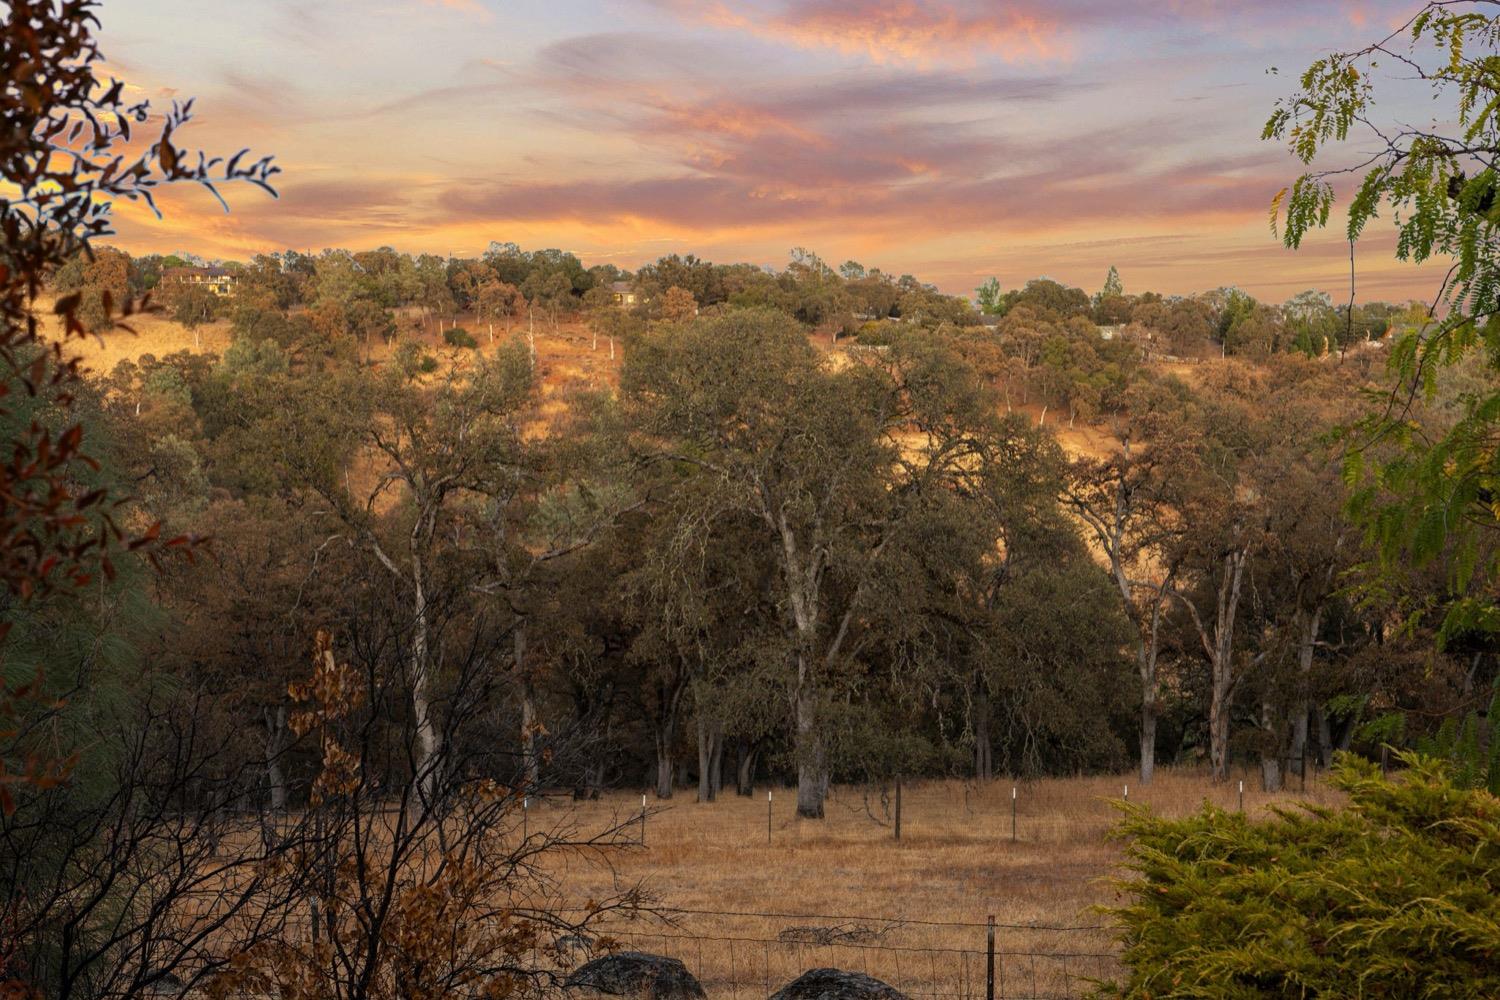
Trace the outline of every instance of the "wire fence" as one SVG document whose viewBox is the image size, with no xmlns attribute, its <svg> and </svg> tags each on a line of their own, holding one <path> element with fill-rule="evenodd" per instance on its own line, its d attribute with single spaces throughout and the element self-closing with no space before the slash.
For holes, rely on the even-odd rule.
<svg viewBox="0 0 1500 1000">
<path fill-rule="evenodd" d="M 590 951 L 640 951 L 678 959 L 693 973 L 711 1000 L 766 998 L 812 969 L 829 968 L 868 975 L 917 1000 L 1034 1000 L 1085 996 L 1099 981 L 1112 978 L 1120 971 L 1110 928 L 1094 924 L 1052 925 L 982 921 L 948 921 L 882 916 L 730 910 L 674 909 L 656 911 L 652 918 L 600 924 L 587 947 Z"/>
</svg>

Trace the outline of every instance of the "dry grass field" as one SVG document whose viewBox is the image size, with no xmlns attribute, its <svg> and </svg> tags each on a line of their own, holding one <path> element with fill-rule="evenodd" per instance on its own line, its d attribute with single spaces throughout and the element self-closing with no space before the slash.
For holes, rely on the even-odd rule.
<svg viewBox="0 0 1500 1000">
<path fill-rule="evenodd" d="M 669 802 L 649 801 L 644 846 L 613 857 L 613 869 L 577 861 L 556 872 L 563 892 L 580 904 L 642 881 L 671 920 L 642 919 L 607 927 L 620 946 L 679 957 L 700 977 L 710 997 L 762 996 L 810 968 L 828 966 L 870 973 L 916 997 L 984 997 L 987 917 L 996 918 L 997 996 L 1075 996 L 1113 969 L 1113 943 L 1092 907 L 1116 901 L 1108 880 L 1122 847 L 1108 837 L 1127 778 L 1103 777 L 1045 780 L 1018 786 L 1015 839 L 1011 839 L 1011 783 L 930 782 L 904 789 L 902 839 L 897 842 L 877 793 L 851 788 L 836 789 L 823 822 L 796 821 L 791 790 L 776 789 L 771 805 L 769 843 L 765 790 L 752 800 L 729 795 L 715 803 L 699 804 L 688 789 Z M 1130 787 L 1129 798 L 1173 817 L 1196 810 L 1205 800 L 1238 809 L 1237 777 L 1226 786 L 1214 786 L 1199 771 L 1162 770 L 1150 790 Z M 595 804 L 545 798 L 531 807 L 530 827 L 600 828 L 616 815 L 640 814 L 641 799 L 618 792 Z M 1266 795 L 1246 779 L 1244 801 L 1248 813 L 1302 801 L 1332 804 L 1339 794 L 1313 779 L 1305 790 Z"/>
</svg>

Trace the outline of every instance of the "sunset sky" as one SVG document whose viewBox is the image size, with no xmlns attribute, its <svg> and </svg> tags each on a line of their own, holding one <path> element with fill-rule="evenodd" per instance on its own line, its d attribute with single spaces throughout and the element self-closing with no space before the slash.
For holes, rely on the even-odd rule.
<svg viewBox="0 0 1500 1000">
<path fill-rule="evenodd" d="M 1379 38 L 1414 5 L 1344 0 L 853 0 L 253 0 L 114 0 L 104 6 L 102 43 L 112 71 L 156 101 L 196 95 L 200 120 L 183 138 L 217 151 L 275 152 L 283 168 L 280 201 L 237 189 L 226 217 L 203 191 L 164 197 L 165 222 L 127 206 L 119 210 L 120 243 L 135 252 L 182 250 L 240 259 L 260 250 L 379 247 L 475 256 L 492 240 L 573 250 L 585 260 L 631 267 L 676 250 L 723 262 L 783 263 L 790 248 L 803 245 L 835 264 L 851 258 L 964 294 L 990 274 L 1009 288 L 1042 274 L 1095 290 L 1115 263 L 1128 289 L 1184 293 L 1233 283 L 1277 301 L 1311 285 L 1346 294 L 1349 250 L 1335 230 L 1294 254 L 1279 247 L 1266 222 L 1271 196 L 1299 171 L 1282 147 L 1258 139 L 1272 102 L 1319 53 Z M 1430 292 L 1434 275 L 1392 261 L 1385 230 L 1360 246 L 1361 299 Z"/>
</svg>

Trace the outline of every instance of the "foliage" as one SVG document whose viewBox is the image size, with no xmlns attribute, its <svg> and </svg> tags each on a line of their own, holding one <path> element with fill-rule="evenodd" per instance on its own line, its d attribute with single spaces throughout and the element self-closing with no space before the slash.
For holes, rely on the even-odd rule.
<svg viewBox="0 0 1500 1000">
<path fill-rule="evenodd" d="M 1002 310 L 1002 292 L 998 279 L 992 276 L 976 289 L 976 299 L 981 313 L 988 315 L 999 314 Z"/>
<path fill-rule="evenodd" d="M 1417 740 L 1416 746 L 1419 753 L 1445 761 L 1450 767 L 1455 784 L 1463 788 L 1484 788 L 1494 795 L 1500 796 L 1500 743 L 1491 720 L 1500 719 L 1500 680 L 1493 687 L 1493 695 L 1483 713 L 1475 709 L 1458 720 L 1451 716 L 1443 720 L 1434 735 Z M 1480 736 L 1481 728 L 1488 729 L 1488 739 L 1482 742 Z"/>
<path fill-rule="evenodd" d="M 443 334 L 444 343 L 450 346 L 467 349 L 474 349 L 479 346 L 473 335 L 463 328 L 454 326 L 445 330 Z"/>
<path fill-rule="evenodd" d="M 1129 839 L 1127 868 L 1136 874 L 1118 883 L 1128 902 L 1111 912 L 1122 930 L 1127 977 L 1099 995 L 1139 998 L 1202 997 L 1335 997 L 1388 998 L 1489 997 L 1500 992 L 1500 799 L 1487 792 L 1460 788 L 1444 763 L 1412 754 L 1400 758 L 1410 768 L 1393 782 L 1382 778 L 1377 767 L 1348 755 L 1340 759 L 1332 780 L 1350 796 L 1344 809 L 1282 810 L 1260 822 L 1210 806 L 1183 820 L 1161 819 L 1140 806 L 1127 806 L 1119 834 Z"/>
<path fill-rule="evenodd" d="M 114 518 L 118 498 L 103 489 L 79 488 L 79 481 L 94 464 L 85 449 L 82 425 L 65 419 L 79 380 L 79 362 L 63 353 L 66 341 L 109 323 L 117 305 L 125 315 L 133 308 L 112 286 L 86 299 L 83 289 L 63 295 L 54 307 L 66 330 L 60 342 L 43 343 L 36 308 L 43 287 L 75 255 L 95 260 L 90 241 L 110 233 L 109 210 L 113 198 L 139 199 L 154 208 L 154 191 L 163 184 L 193 181 L 216 193 L 215 181 L 244 180 L 268 190 L 276 169 L 267 158 L 242 166 L 243 152 L 228 162 L 190 154 L 173 143 L 174 133 L 191 119 L 191 102 L 174 106 L 164 119 L 157 141 L 130 158 L 113 150 L 148 120 L 148 104 L 127 102 L 120 81 L 102 82 L 95 73 L 102 58 L 93 37 L 96 5 L 88 0 L 18 0 L 10 5 L 0 53 L 6 76 L 0 106 L 7 127 L 0 139 L 0 177 L 12 194 L 0 203 L 0 403 L 9 413 L 23 397 L 43 400 L 33 419 L 7 436 L 0 486 L 0 593 L 24 601 L 53 589 L 82 587 L 99 572 L 114 574 L 111 550 L 120 542 L 154 555 L 160 532 L 155 528 L 128 540 Z M 43 757 L 23 762 L 14 757 L 16 729 L 0 731 L 0 812 L 13 809 L 12 787 L 18 782 L 55 782 L 58 762 Z M 0 686 L 0 709 L 10 712 L 16 699 L 34 694 L 37 685 Z M 109 255 L 104 262 L 116 266 L 122 257 Z"/>
<path fill-rule="evenodd" d="M 1404 558 L 1430 562 L 1452 550 L 1450 584 L 1461 597 L 1473 581 L 1492 577 L 1500 562 L 1482 540 L 1500 528 L 1495 492 L 1500 479 L 1500 392 L 1491 385 L 1468 396 L 1456 422 L 1435 426 L 1420 411 L 1438 394 L 1439 372 L 1476 355 L 1491 374 L 1500 366 L 1500 256 L 1495 250 L 1500 219 L 1493 159 L 1500 150 L 1500 86 L 1495 71 L 1500 22 L 1485 2 L 1430 2 L 1393 33 L 1359 50 L 1328 54 L 1308 67 L 1295 94 L 1277 103 L 1264 129 L 1264 138 L 1282 140 L 1308 165 L 1357 134 L 1375 140 L 1376 153 L 1354 168 L 1363 175 L 1348 207 L 1346 237 L 1356 241 L 1387 206 L 1395 217 L 1397 258 L 1417 263 L 1434 258 L 1453 261 L 1432 304 L 1420 321 L 1397 333 L 1389 357 L 1393 383 L 1373 413 L 1358 425 L 1347 469 L 1355 509 L 1389 565 Z M 1288 246 L 1297 247 L 1311 229 L 1327 224 L 1335 197 L 1336 166 L 1306 172 L 1273 200 L 1272 217 Z M 1442 108 L 1429 125 L 1384 128 L 1371 120 L 1377 95 L 1405 85 L 1424 92 Z M 1491 589 L 1454 604 L 1444 631 L 1500 627 Z"/>
</svg>

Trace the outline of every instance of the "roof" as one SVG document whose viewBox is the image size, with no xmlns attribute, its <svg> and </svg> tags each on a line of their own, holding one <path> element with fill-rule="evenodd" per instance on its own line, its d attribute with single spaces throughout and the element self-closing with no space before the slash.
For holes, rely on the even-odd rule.
<svg viewBox="0 0 1500 1000">
<path fill-rule="evenodd" d="M 631 282 L 623 280 L 618 280 L 613 282 L 609 286 L 609 290 L 616 293 L 625 294 L 629 293 L 633 290 Z"/>
<path fill-rule="evenodd" d="M 203 267 L 183 266 L 166 269 L 162 274 L 163 278 L 185 278 L 197 276 L 211 278 L 234 277 L 233 272 L 223 267 Z"/>
</svg>

